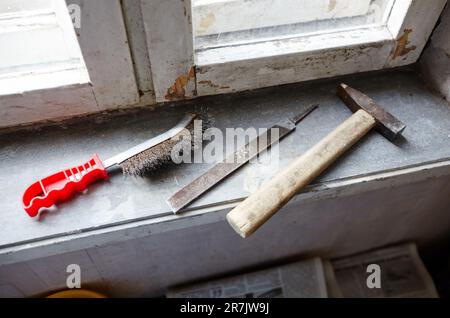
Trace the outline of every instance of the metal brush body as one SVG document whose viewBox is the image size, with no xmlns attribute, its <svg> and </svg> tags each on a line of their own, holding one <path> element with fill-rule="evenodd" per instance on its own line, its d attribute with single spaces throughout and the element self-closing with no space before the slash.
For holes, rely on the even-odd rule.
<svg viewBox="0 0 450 318">
<path fill-rule="evenodd" d="M 166 132 L 148 140 L 129 149 L 110 158 L 103 161 L 103 164 L 106 169 L 113 167 L 115 165 L 119 165 L 129 159 L 139 154 L 168 140 L 169 139 L 174 137 L 180 133 L 196 118 L 196 114 L 186 114 L 186 116 L 175 126 Z"/>
<path fill-rule="evenodd" d="M 139 176 L 145 176 L 148 172 L 158 168 L 171 160 L 171 152 L 173 148 L 178 142 L 179 137 L 187 133 L 192 134 L 193 123 L 197 115 L 192 113 L 187 113 L 180 122 L 168 131 L 131 148 L 108 159 L 101 161 L 98 155 L 96 154 L 84 164 L 58 172 L 52 175 L 38 181 L 29 186 L 23 195 L 22 200 L 23 207 L 30 217 L 34 217 L 38 215 L 41 208 L 48 208 L 58 202 L 67 201 L 78 191 L 83 191 L 92 183 L 98 180 L 107 179 L 109 174 L 120 168 L 124 174 Z"/>
<path fill-rule="evenodd" d="M 135 146 L 102 162 L 106 170 L 112 170 L 119 165 L 125 174 L 140 176 L 145 176 L 146 172 L 156 169 L 162 165 L 170 159 L 170 153 L 173 147 L 166 147 L 166 143 L 177 143 L 178 141 L 177 135 L 182 134 L 193 122 L 197 115 L 189 112 L 178 124 L 166 132 Z M 188 129 L 190 134 L 192 132 Z M 138 159 L 135 161 L 132 159 Z"/>
</svg>

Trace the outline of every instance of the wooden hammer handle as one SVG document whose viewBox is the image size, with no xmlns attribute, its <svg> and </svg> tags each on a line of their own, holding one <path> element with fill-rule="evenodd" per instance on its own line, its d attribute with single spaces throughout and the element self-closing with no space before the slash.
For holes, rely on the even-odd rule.
<svg viewBox="0 0 450 318">
<path fill-rule="evenodd" d="M 255 231 L 280 209 L 300 190 L 307 185 L 333 163 L 336 159 L 370 131 L 376 123 L 374 118 L 364 110 L 359 110 L 318 143 L 297 159 L 260 188 L 227 214 L 227 219 L 230 224 L 238 234 L 245 238 Z"/>
</svg>

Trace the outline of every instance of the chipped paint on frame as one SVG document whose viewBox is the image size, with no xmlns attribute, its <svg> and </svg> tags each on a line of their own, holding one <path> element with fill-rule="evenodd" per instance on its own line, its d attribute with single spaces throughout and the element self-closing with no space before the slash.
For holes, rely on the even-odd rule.
<svg viewBox="0 0 450 318">
<path fill-rule="evenodd" d="M 196 96 L 196 86 L 194 60 L 193 33 L 191 16 L 192 18 L 192 0 L 175 1 L 159 0 L 141 0 L 142 12 L 146 33 L 146 37 L 153 79 L 156 102 L 162 102 L 187 99 Z"/>
<path fill-rule="evenodd" d="M 173 84 L 168 88 L 165 97 L 165 99 L 170 101 L 184 99 L 196 96 L 197 94 L 196 92 L 195 67 L 191 66 L 187 74 L 183 74 L 177 77 Z M 188 91 L 191 94 L 187 94 Z"/>
<path fill-rule="evenodd" d="M 220 94 L 259 88 L 339 75 L 383 68 L 388 55 L 393 51 L 392 35 L 386 31 L 382 33 L 364 30 L 347 34 L 332 35 L 328 38 L 325 34 L 323 41 L 297 42 L 291 40 L 286 43 L 285 47 L 281 47 L 274 44 L 264 43 L 252 46 L 252 49 L 242 50 L 254 54 L 254 58 L 243 60 L 238 59 L 225 63 L 217 62 L 197 66 L 197 88 L 199 96 L 205 95 Z M 318 50 L 315 46 L 330 42 L 336 39 L 341 41 L 344 36 L 347 45 L 326 50 Z M 211 55 L 207 56 L 206 60 L 211 61 L 210 57 L 218 56 L 219 52 L 211 52 Z M 274 52 L 273 56 L 263 57 L 268 52 Z M 287 54 L 276 54 L 286 51 L 298 52 Z M 370 38 L 369 42 L 363 43 L 359 41 Z M 304 49 L 306 44 L 309 49 Z M 232 60 L 236 56 L 230 56 Z M 197 59 L 202 61 L 201 56 Z M 240 50 L 237 54 L 241 54 Z"/>
<path fill-rule="evenodd" d="M 396 1 L 386 25 L 379 27 L 362 28 L 345 31 L 286 40 L 278 40 L 212 49 L 199 50 L 196 57 L 197 71 L 197 88 L 199 96 L 228 93 L 303 81 L 400 66 L 416 62 L 445 5 L 446 0 L 407 0 Z M 421 28 L 414 28 L 420 22 Z"/>
<path fill-rule="evenodd" d="M 411 29 L 405 29 L 402 36 L 396 41 L 396 47 L 392 58 L 395 59 L 399 57 L 403 56 L 416 49 L 417 47 L 414 45 L 408 46 L 411 42 L 409 41 L 409 37 L 413 30 Z"/>
</svg>

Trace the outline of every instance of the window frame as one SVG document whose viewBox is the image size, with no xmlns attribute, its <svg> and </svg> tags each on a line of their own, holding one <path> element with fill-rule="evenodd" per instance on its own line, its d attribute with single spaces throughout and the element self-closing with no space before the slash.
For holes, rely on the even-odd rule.
<svg viewBox="0 0 450 318">
<path fill-rule="evenodd" d="M 57 77 L 55 72 L 44 75 L 53 77 L 53 85 L 31 89 L 15 94 L 0 95 L 0 127 L 12 126 L 46 120 L 56 120 L 111 109 L 189 99 L 198 96 L 228 93 L 309 80 L 406 65 L 417 61 L 447 1 L 443 0 L 395 0 L 390 16 L 385 26 L 372 26 L 293 38 L 208 49 L 196 54 L 194 43 L 193 16 L 193 0 L 176 1 L 158 0 L 66 0 L 66 4 L 79 4 L 82 8 L 81 29 L 74 31 L 70 20 L 66 18 L 64 23 L 72 40 L 77 38 L 89 73 L 65 83 Z M 56 0 L 65 11 L 64 0 Z"/>
<path fill-rule="evenodd" d="M 142 96 L 139 90 L 143 87 L 138 82 L 127 33 L 124 16 L 127 10 L 140 9 L 140 0 L 130 2 L 126 9 L 122 7 L 121 0 L 52 0 L 58 23 L 57 27 L 63 30 L 65 42 L 69 42 L 72 49 L 71 53 L 83 62 L 76 68 L 70 63 L 55 63 L 57 67 L 50 62 L 41 74 L 31 74 L 32 76 L 19 76 L 7 79 L 6 85 L 14 85 L 22 89 L 0 94 L 0 128 L 51 120 L 54 121 L 92 113 L 137 105 L 141 100 L 151 105 L 154 101 L 151 84 L 145 83 Z M 23 20 L 14 25 L 19 36 L 34 28 L 39 31 L 40 25 L 32 23 L 36 17 L 42 20 L 42 10 L 38 10 L 34 13 L 16 11 L 18 16 L 23 15 Z M 75 4 L 79 21 L 73 21 L 69 8 Z M 44 37 L 45 32 L 37 32 L 35 40 L 38 45 Z M 140 63 L 137 68 L 144 63 L 145 55 L 141 55 Z M 33 3 L 24 2 L 29 8 Z M 46 47 L 41 45 L 40 49 L 45 51 Z M 144 34 L 143 26 L 140 31 Z"/>
<path fill-rule="evenodd" d="M 152 73 L 154 93 L 156 102 L 161 102 L 181 100 L 191 98 L 197 96 L 195 75 L 194 52 L 194 41 L 192 21 L 192 0 L 177 1 L 159 0 L 141 0 L 141 7 L 144 27 L 146 34 L 146 39 Z"/>
<path fill-rule="evenodd" d="M 78 114 L 95 111 L 97 107 L 90 83 L 90 78 L 73 28 L 73 24 L 64 1 L 58 0 L 53 0 L 46 3 L 46 8 L 42 10 L 40 6 L 28 3 L 24 3 L 29 11 L 16 11 L 11 15 L 6 14 L 3 23 L 3 34 L 17 42 L 10 44 L 19 47 L 23 41 L 29 41 L 28 51 L 24 46 L 23 61 L 28 61 L 28 55 L 36 53 L 31 50 L 34 46 L 39 48 L 40 55 L 34 56 L 32 64 L 19 64 L 9 69 L 5 67 L 4 73 L 0 81 L 2 88 L 0 95 L 0 126 L 9 126 L 54 118 L 74 116 Z M 53 34 L 48 32 L 61 32 L 63 38 L 61 43 L 54 43 L 65 48 L 66 55 L 61 53 L 56 60 L 47 59 L 43 52 L 48 48 L 42 47 L 42 43 L 54 41 Z M 32 29 L 35 37 L 30 38 L 29 33 Z M 45 104 L 45 108 L 35 106 Z M 15 68 L 21 71 L 14 73 Z M 20 7 L 20 3 L 16 3 L 16 7 Z M 21 53 L 13 51 L 17 54 Z"/>
<path fill-rule="evenodd" d="M 146 29 L 149 53 L 152 67 L 156 101 L 160 102 L 208 95 L 228 93 L 290 83 L 407 65 L 417 61 L 447 1 L 443 0 L 395 0 L 389 18 L 384 26 L 366 26 L 359 28 L 306 36 L 293 39 L 286 39 L 207 49 L 196 54 L 194 50 L 193 14 L 192 0 L 172 4 L 163 0 L 140 0 L 143 4 L 144 23 L 150 27 Z M 186 41 L 173 41 L 175 36 L 184 36 Z M 175 97 L 167 92 L 174 91 L 180 92 Z M 165 19 L 168 15 L 173 18 Z"/>
<path fill-rule="evenodd" d="M 74 4 L 80 6 L 81 16 L 81 27 L 76 30 L 78 41 L 90 75 L 91 84 L 98 110 L 111 110 L 137 104 L 140 100 L 139 87 L 126 27 L 124 16 L 124 11 L 121 0 L 65 0 L 67 5 Z"/>
<path fill-rule="evenodd" d="M 379 27 L 367 27 L 298 38 L 298 41 L 290 40 L 271 41 L 234 47 L 208 50 L 196 55 L 197 75 L 197 90 L 199 95 L 207 95 L 234 92 L 262 87 L 316 79 L 360 72 L 377 70 L 410 64 L 417 61 L 437 20 L 445 5 L 446 0 L 432 0 L 428 1 L 412 0 L 396 0 L 385 26 Z M 262 52 L 246 59 L 239 59 L 239 51 L 252 52 Z M 420 29 L 415 30 L 415 25 L 420 25 Z M 227 57 L 221 60 L 216 57 Z"/>
</svg>

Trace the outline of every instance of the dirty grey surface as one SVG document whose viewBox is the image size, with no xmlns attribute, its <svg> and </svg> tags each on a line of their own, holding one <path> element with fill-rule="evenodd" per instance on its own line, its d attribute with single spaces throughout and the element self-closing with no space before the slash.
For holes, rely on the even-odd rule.
<svg viewBox="0 0 450 318">
<path fill-rule="evenodd" d="M 102 182 L 92 185 L 87 193 L 78 195 L 70 202 L 59 205 L 36 220 L 30 218 L 21 208 L 21 196 L 26 187 L 37 180 L 60 170 L 85 162 L 92 154 L 97 153 L 104 159 L 158 134 L 171 127 L 182 117 L 184 112 L 200 107 L 206 109 L 215 126 L 222 129 L 229 127 L 269 127 L 278 120 L 298 112 L 316 102 L 321 106 L 300 124 L 296 131 L 282 141 L 279 148 L 281 159 L 278 169 L 284 166 L 317 142 L 352 113 L 335 95 L 337 85 L 341 80 L 368 94 L 401 120 L 408 126 L 404 133 L 404 139 L 394 144 L 372 132 L 315 182 L 347 178 L 450 158 L 450 107 L 444 100 L 424 87 L 413 71 L 397 70 L 384 73 L 357 75 L 329 81 L 285 86 L 232 96 L 222 96 L 200 99 L 186 105 L 170 106 L 154 111 L 144 110 L 107 119 L 97 120 L 61 127 L 48 127 L 37 130 L 0 136 L 0 189 L 2 196 L 0 205 L 2 230 L 0 234 L 0 248 L 7 247 L 72 233 L 77 233 L 168 214 L 170 210 L 165 201 L 172 194 L 208 169 L 209 164 L 187 164 L 165 169 L 150 178 L 142 179 L 117 175 L 112 176 L 108 182 Z M 214 205 L 243 198 L 276 172 L 277 166 L 261 163 L 247 165 L 189 207 L 189 209 Z"/>
</svg>

